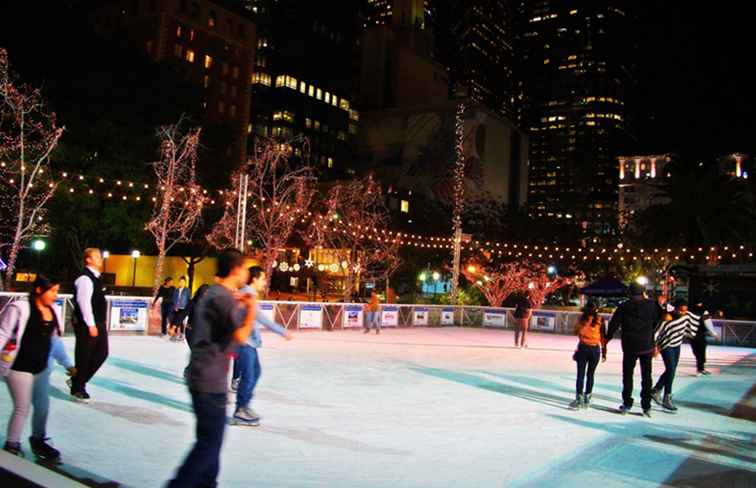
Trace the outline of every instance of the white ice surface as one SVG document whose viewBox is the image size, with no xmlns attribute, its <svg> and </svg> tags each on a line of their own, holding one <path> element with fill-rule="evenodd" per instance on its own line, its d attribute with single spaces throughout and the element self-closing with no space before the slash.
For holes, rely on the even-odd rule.
<svg viewBox="0 0 756 488">
<path fill-rule="evenodd" d="M 571 359 L 575 338 L 531 333 L 529 350 L 514 350 L 511 331 L 449 328 L 387 329 L 379 336 L 353 331 L 299 333 L 291 343 L 266 333 L 261 356 L 263 374 L 252 407 L 263 417 L 261 428 L 228 427 L 222 457 L 220 487 L 369 487 L 636 486 L 756 486 L 756 423 L 728 415 L 756 381 L 754 349 L 709 347 L 711 377 L 697 378 L 690 347 L 684 344 L 675 390 L 680 412 L 668 415 L 655 406 L 652 421 L 636 415 L 621 416 L 611 411 L 620 403 L 621 359 L 618 340 L 611 344 L 608 362 L 598 367 L 593 411 L 573 412 L 565 408 L 574 396 L 575 364 Z M 186 346 L 151 337 L 111 336 L 111 357 L 88 388 L 94 402 L 86 406 L 69 401 L 61 367 L 53 374 L 54 389 L 48 433 L 65 456 L 63 469 L 140 488 L 160 486 L 171 477 L 192 443 L 194 424 L 189 397 L 180 375 L 187 357 Z M 0 388 L 0 410 L 7 419 L 11 404 L 6 387 Z M 654 378 L 663 371 L 661 359 L 654 361 Z M 65 338 L 67 349 L 73 353 L 73 338 Z"/>
</svg>

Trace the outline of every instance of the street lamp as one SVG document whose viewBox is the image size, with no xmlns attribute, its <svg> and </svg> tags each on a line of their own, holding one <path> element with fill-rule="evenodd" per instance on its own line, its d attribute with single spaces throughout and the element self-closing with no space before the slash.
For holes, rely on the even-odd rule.
<svg viewBox="0 0 756 488">
<path fill-rule="evenodd" d="M 105 273 L 107 269 L 107 261 L 110 255 L 109 251 L 106 250 L 102 252 L 103 264 L 103 273 Z"/>
<path fill-rule="evenodd" d="M 37 274 L 40 270 L 40 266 L 41 252 L 46 249 L 46 242 L 41 239 L 35 239 L 32 243 L 32 248 L 36 254 Z"/>
<path fill-rule="evenodd" d="M 135 280 L 137 264 L 137 261 L 141 254 L 139 250 L 134 250 L 131 252 L 131 256 L 133 259 L 133 270 L 132 287 L 136 286 L 135 285 Z"/>
<path fill-rule="evenodd" d="M 556 275 L 557 271 L 557 270 L 556 266 L 552 265 L 549 265 L 547 269 L 547 273 L 550 275 Z"/>
<path fill-rule="evenodd" d="M 644 287 L 648 285 L 649 281 L 649 279 L 645 276 L 638 276 L 636 279 L 636 283 Z"/>
<path fill-rule="evenodd" d="M 418 277 L 419 281 L 423 282 L 423 283 L 427 280 L 427 276 L 425 272 L 422 272 Z"/>
</svg>

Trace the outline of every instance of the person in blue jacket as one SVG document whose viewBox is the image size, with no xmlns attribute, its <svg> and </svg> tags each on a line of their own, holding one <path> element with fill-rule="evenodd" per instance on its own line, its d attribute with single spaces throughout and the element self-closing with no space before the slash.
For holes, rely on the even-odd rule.
<svg viewBox="0 0 756 488">
<path fill-rule="evenodd" d="M 267 318 L 259 309 L 259 303 L 255 319 L 256 325 L 246 344 L 238 346 L 234 367 L 234 381 L 236 388 L 236 408 L 231 423 L 232 425 L 251 426 L 259 426 L 260 416 L 251 409 L 250 405 L 256 385 L 261 375 L 261 368 L 257 349 L 263 345 L 258 325 L 262 326 L 289 340 L 293 338 L 285 327 Z M 239 291 L 243 293 L 251 293 L 256 296 L 265 290 L 267 283 L 267 276 L 261 267 L 254 266 L 249 269 L 249 284 Z"/>
</svg>

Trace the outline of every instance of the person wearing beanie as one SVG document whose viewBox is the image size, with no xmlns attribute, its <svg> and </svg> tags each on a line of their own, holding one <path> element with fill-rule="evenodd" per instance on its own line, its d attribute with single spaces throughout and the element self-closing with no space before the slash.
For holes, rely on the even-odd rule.
<svg viewBox="0 0 756 488">
<path fill-rule="evenodd" d="M 633 397 L 633 378 L 636 363 L 640 362 L 641 376 L 641 404 L 644 416 L 650 419 L 651 413 L 652 369 L 652 360 L 654 348 L 654 336 L 655 328 L 662 316 L 662 310 L 658 303 L 645 297 L 644 287 L 633 282 L 630 286 L 630 299 L 619 305 L 610 321 L 604 347 L 621 328 L 621 341 L 623 353 L 623 402 L 618 411 L 624 415 L 632 408 L 634 402 Z"/>
</svg>

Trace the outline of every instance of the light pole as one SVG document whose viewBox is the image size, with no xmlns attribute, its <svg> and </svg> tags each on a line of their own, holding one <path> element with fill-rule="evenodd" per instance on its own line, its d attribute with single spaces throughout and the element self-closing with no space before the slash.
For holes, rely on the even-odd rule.
<svg viewBox="0 0 756 488">
<path fill-rule="evenodd" d="M 41 254 L 46 248 L 46 242 L 41 239 L 37 239 L 32 242 L 32 248 L 36 254 L 36 269 L 38 275 L 40 271 L 40 264 Z"/>
<path fill-rule="evenodd" d="M 133 272 L 132 283 L 132 287 L 135 287 L 135 281 L 137 265 L 137 261 L 141 255 L 140 251 L 136 250 L 132 250 L 131 256 L 133 259 Z"/>
<path fill-rule="evenodd" d="M 434 271 L 432 275 L 432 277 L 434 281 L 434 295 L 438 293 L 438 286 L 441 276 L 439 272 L 435 271 Z"/>
<path fill-rule="evenodd" d="M 107 272 L 107 261 L 110 255 L 109 251 L 106 250 L 102 252 L 103 264 L 103 274 Z"/>
</svg>

